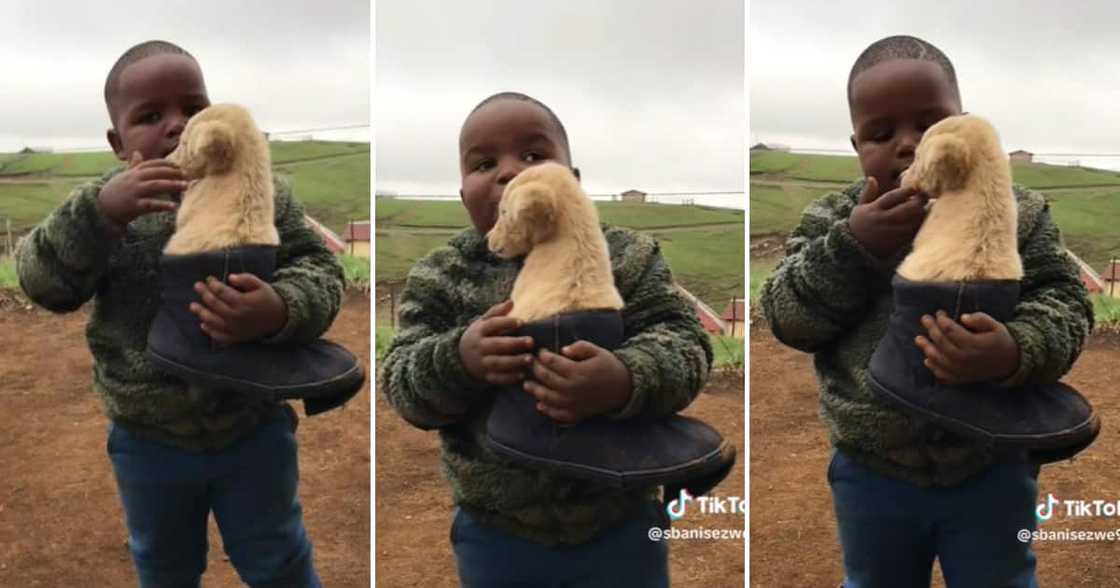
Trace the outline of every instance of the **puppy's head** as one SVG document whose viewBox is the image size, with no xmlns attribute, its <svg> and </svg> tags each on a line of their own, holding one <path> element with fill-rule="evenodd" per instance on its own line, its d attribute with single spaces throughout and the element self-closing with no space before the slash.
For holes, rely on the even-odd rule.
<svg viewBox="0 0 1120 588">
<path fill-rule="evenodd" d="M 189 178 L 196 179 L 211 175 L 219 175 L 230 171 L 237 163 L 239 158 L 259 157 L 262 151 L 266 158 L 268 153 L 267 143 L 246 109 L 234 104 L 217 104 L 200 111 L 189 120 L 181 135 L 178 147 L 166 158 L 180 166 Z"/>
<path fill-rule="evenodd" d="M 936 199 L 948 192 L 959 190 L 965 186 L 978 169 L 986 165 L 1007 165 L 1003 158 L 998 136 L 992 126 L 982 118 L 967 114 L 945 118 L 926 130 L 917 148 L 913 164 L 902 174 L 901 185 L 919 190 Z"/>
<path fill-rule="evenodd" d="M 555 233 L 563 195 L 574 189 L 579 190 L 578 181 L 570 169 L 557 163 L 544 163 L 524 169 L 505 188 L 500 202 L 497 222 L 487 235 L 489 249 L 500 257 L 507 259 L 526 254 L 536 245 L 550 239 Z"/>
</svg>

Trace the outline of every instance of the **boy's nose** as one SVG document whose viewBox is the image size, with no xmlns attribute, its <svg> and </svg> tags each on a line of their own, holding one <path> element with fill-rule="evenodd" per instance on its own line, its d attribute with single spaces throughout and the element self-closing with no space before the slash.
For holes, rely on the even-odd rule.
<svg viewBox="0 0 1120 588">
<path fill-rule="evenodd" d="M 502 163 L 500 170 L 499 168 L 498 182 L 503 185 L 508 183 L 515 177 L 525 168 L 525 164 L 519 160 Z"/>
<path fill-rule="evenodd" d="M 180 116 L 173 120 L 168 130 L 168 135 L 176 137 L 182 134 L 188 119 L 186 117 Z"/>
</svg>

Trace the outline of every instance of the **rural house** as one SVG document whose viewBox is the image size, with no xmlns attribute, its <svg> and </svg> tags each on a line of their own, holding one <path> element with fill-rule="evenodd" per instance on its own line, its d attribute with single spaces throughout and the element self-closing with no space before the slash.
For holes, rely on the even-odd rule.
<svg viewBox="0 0 1120 588">
<path fill-rule="evenodd" d="M 1120 259 L 1111 259 L 1107 268 L 1101 275 L 1102 287 L 1103 293 L 1115 297 L 1120 297 Z"/>
<path fill-rule="evenodd" d="M 721 316 L 725 326 L 723 334 L 729 336 L 742 338 L 745 336 L 746 320 L 746 310 L 745 299 L 739 298 L 735 298 L 730 301 Z"/>
<path fill-rule="evenodd" d="M 1081 280 L 1086 287 L 1090 295 L 1101 294 L 1105 292 L 1105 285 L 1101 277 L 1091 266 L 1067 248 L 1067 252 L 1077 265 L 1079 269 L 1079 276 Z"/>
<path fill-rule="evenodd" d="M 709 306 L 679 284 L 673 284 L 676 288 L 694 307 L 696 311 L 697 317 L 701 323 L 703 329 L 710 334 L 723 334 L 726 326 L 718 314 Z"/>
<path fill-rule="evenodd" d="M 1012 151 L 1009 155 L 1010 160 L 1013 162 L 1018 162 L 1029 163 L 1033 162 L 1033 158 L 1034 154 L 1028 151 L 1022 150 L 1015 150 L 1017 151 Z"/>
<path fill-rule="evenodd" d="M 308 226 L 321 237 L 328 248 L 333 253 L 338 254 L 344 252 L 346 248 L 344 241 L 335 233 L 318 221 L 309 215 L 305 215 L 305 221 Z"/>
<path fill-rule="evenodd" d="M 347 254 L 354 256 L 369 258 L 371 249 L 370 244 L 370 220 L 363 221 L 352 221 L 348 223 L 344 233 L 344 239 L 346 243 L 346 250 Z"/>
<path fill-rule="evenodd" d="M 643 192 L 636 190 L 629 190 L 621 193 L 621 198 L 623 202 L 646 202 L 646 198 L 647 194 Z"/>
</svg>

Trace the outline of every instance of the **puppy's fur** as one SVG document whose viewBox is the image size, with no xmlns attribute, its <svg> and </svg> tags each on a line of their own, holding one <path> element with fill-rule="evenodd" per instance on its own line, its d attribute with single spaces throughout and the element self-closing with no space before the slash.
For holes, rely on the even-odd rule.
<svg viewBox="0 0 1120 588">
<path fill-rule="evenodd" d="M 621 309 L 624 303 L 614 284 L 607 244 L 599 224 L 598 214 L 591 199 L 583 192 L 577 179 L 567 167 L 552 162 L 526 168 L 505 187 L 499 206 L 499 218 L 487 236 L 489 248 L 497 255 L 506 259 L 528 254 L 514 284 L 511 297 L 513 307 L 509 315 L 527 322 L 566 312 L 600 309 Z"/>
<path fill-rule="evenodd" d="M 899 276 L 915 281 L 1020 280 L 1024 274 L 1017 248 L 1017 206 L 1011 187 L 1010 163 L 1003 151 L 996 131 L 986 120 L 972 115 L 960 115 L 944 119 L 926 130 L 917 149 L 914 161 L 901 178 L 902 187 L 912 187 L 929 195 L 932 202 L 926 218 L 914 240 L 913 249 L 898 268 Z"/>
<path fill-rule="evenodd" d="M 180 166 L 190 181 L 188 189 L 183 193 L 176 220 L 176 231 L 163 251 L 167 254 L 182 255 L 250 245 L 279 245 L 279 237 L 274 222 L 274 199 L 269 145 L 246 109 L 235 104 L 218 104 L 206 108 L 193 116 L 184 129 L 177 149 L 167 158 Z"/>
</svg>

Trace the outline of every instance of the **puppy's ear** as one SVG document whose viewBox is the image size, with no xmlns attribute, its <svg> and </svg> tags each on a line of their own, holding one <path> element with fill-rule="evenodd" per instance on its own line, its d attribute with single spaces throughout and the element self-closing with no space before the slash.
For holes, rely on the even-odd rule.
<svg viewBox="0 0 1120 588">
<path fill-rule="evenodd" d="M 235 133 L 233 128 L 223 121 L 214 120 L 201 122 L 193 130 L 192 135 L 189 139 L 189 147 L 192 159 L 204 164 L 208 172 L 213 174 L 228 171 L 233 165 Z"/>
<path fill-rule="evenodd" d="M 958 189 L 964 186 L 973 165 L 973 153 L 969 144 L 954 134 L 941 134 L 930 137 L 923 153 L 924 165 L 922 166 L 920 183 L 935 191 L 951 190 Z"/>
<path fill-rule="evenodd" d="M 513 195 L 514 199 L 512 213 L 515 222 L 524 227 L 531 229 L 534 242 L 538 243 L 549 238 L 553 234 L 557 202 L 557 196 L 551 187 L 542 182 L 530 182 L 519 187 Z"/>
</svg>

